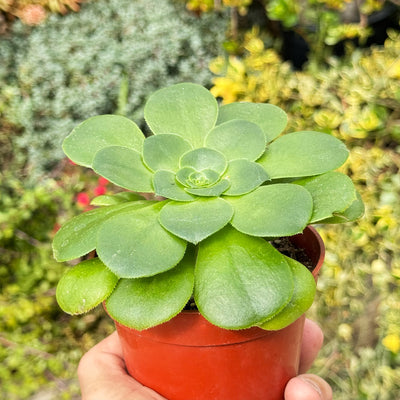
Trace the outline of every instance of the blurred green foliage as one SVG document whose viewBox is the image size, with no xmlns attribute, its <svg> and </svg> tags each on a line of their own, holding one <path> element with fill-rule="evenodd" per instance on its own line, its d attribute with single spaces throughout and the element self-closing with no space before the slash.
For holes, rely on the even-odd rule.
<svg viewBox="0 0 400 400">
<path fill-rule="evenodd" d="M 343 59 L 331 58 L 329 66 L 323 66 L 317 69 L 312 65 L 301 71 L 293 71 L 289 64 L 282 61 L 274 49 L 265 47 L 257 28 L 245 34 L 243 45 L 243 56 L 219 57 L 212 62 L 211 68 L 218 76 L 214 78 L 213 94 L 227 103 L 238 101 L 270 102 L 284 108 L 289 114 L 290 129 L 299 130 L 314 129 L 327 131 L 350 143 L 360 139 L 366 139 L 387 142 L 393 140 L 400 143 L 400 126 L 398 122 L 400 111 L 400 65 L 398 57 L 400 53 L 400 34 L 392 31 L 384 46 L 364 50 L 356 49 L 347 57 Z"/>
<path fill-rule="evenodd" d="M 333 386 L 336 399 L 373 399 L 396 400 L 400 389 L 400 229 L 398 222 L 400 215 L 400 205 L 398 201 L 400 194 L 400 164 L 399 149 L 385 149 L 369 146 L 355 146 L 345 169 L 357 180 L 367 206 L 366 214 L 359 223 L 346 226 L 333 226 L 320 229 L 327 248 L 326 261 L 318 284 L 319 290 L 311 315 L 322 324 L 326 338 L 325 345 L 314 367 L 314 371 L 326 378 Z"/>
<path fill-rule="evenodd" d="M 34 28 L 15 21 L 9 34 L 2 37 L 0 44 L 0 79 L 5 83 L 0 90 L 0 109 L 4 115 L 2 123 L 14 126 L 19 134 L 10 139 L 16 152 L 28 162 L 30 175 L 38 176 L 62 157 L 61 141 L 77 123 L 96 114 L 112 113 L 117 110 L 138 121 L 142 120 L 142 108 L 148 95 L 160 87 L 182 81 L 192 81 L 205 85 L 210 84 L 211 74 L 207 67 L 211 58 L 217 55 L 224 36 L 226 21 L 223 15 L 209 14 L 198 17 L 190 14 L 183 5 L 167 0 L 94 0 L 83 3 L 79 13 L 71 13 L 64 16 L 53 14 L 42 24 Z"/>
<path fill-rule="evenodd" d="M 249 23 L 258 26 L 275 37 L 279 36 L 275 43 L 281 42 L 285 33 L 295 33 L 302 41 L 297 42 L 297 45 L 309 47 L 309 61 L 314 64 L 326 61 L 334 50 L 334 46 L 343 41 L 357 43 L 363 45 L 374 32 L 373 22 L 380 18 L 377 14 L 387 5 L 384 1 L 376 0 L 366 0 L 361 2 L 348 0 L 180 0 L 186 2 L 187 8 L 199 14 L 229 8 L 231 21 L 229 37 L 236 42 L 239 36 L 240 27 Z M 241 42 L 237 43 L 230 42 L 225 47 L 235 53 L 239 51 L 237 46 Z M 387 16 L 394 12 L 395 7 L 389 5 L 383 15 Z M 291 52 L 296 53 L 300 50 L 293 46 Z"/>
<path fill-rule="evenodd" d="M 48 178 L 32 186 L 17 178 L 9 170 L 0 172 L 0 365 L 0 397 L 12 400 L 27 399 L 35 393 L 50 395 L 53 399 L 65 399 L 78 398 L 79 390 L 76 379 L 76 367 L 81 355 L 103 337 L 111 332 L 112 324 L 99 312 L 71 320 L 59 308 L 55 299 L 55 287 L 65 269 L 64 265 L 55 261 L 52 254 L 51 243 L 53 235 L 61 223 L 77 213 L 80 206 L 76 201 L 76 195 L 84 189 L 88 191 L 94 189 L 96 182 L 93 175 L 71 171 L 72 166 L 64 161 L 55 172 L 58 178 Z"/>
</svg>

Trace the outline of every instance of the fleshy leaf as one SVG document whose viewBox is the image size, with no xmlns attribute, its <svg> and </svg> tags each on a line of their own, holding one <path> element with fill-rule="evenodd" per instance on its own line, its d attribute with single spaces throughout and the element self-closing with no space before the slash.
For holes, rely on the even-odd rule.
<svg viewBox="0 0 400 400">
<path fill-rule="evenodd" d="M 143 158 L 144 162 L 152 171 L 163 170 L 167 170 L 175 172 L 179 169 L 179 160 L 182 155 L 191 149 L 190 144 L 180 136 L 171 134 L 165 134 L 163 135 L 157 135 L 146 138 L 143 145 Z"/>
<path fill-rule="evenodd" d="M 312 306 L 316 290 L 316 283 L 310 271 L 302 264 L 288 257 L 284 257 L 291 268 L 294 280 L 294 290 L 292 298 L 286 307 L 279 313 L 269 320 L 260 325 L 261 329 L 272 330 L 278 330 L 287 326 L 296 320 Z"/>
<path fill-rule="evenodd" d="M 336 213 L 344 212 L 356 199 L 356 192 L 352 180 L 347 176 L 338 172 L 329 172 L 321 175 L 293 182 L 302 186 L 308 190 L 312 196 L 314 205 L 312 217 L 309 223 L 314 223 L 321 220 L 332 217 Z"/>
<path fill-rule="evenodd" d="M 174 172 L 163 170 L 158 170 L 154 175 L 153 180 L 153 184 L 156 195 L 161 196 L 168 198 L 172 200 L 183 201 L 190 201 L 194 200 L 194 197 L 185 191 L 183 186 L 178 182 L 176 181 Z"/>
<path fill-rule="evenodd" d="M 167 321 L 179 313 L 184 307 L 190 298 L 192 294 L 194 282 L 194 266 L 193 257 L 186 255 L 177 266 L 170 270 L 152 277 L 132 279 L 121 279 L 116 288 L 106 302 L 106 308 L 110 315 L 116 320 L 126 326 L 139 330 L 146 329 L 157 325 Z"/>
<path fill-rule="evenodd" d="M 95 249 L 96 245 L 96 237 L 99 227 L 109 218 L 126 209 L 135 209 L 151 205 L 153 203 L 146 201 L 138 201 L 109 206 L 92 210 L 79 215 L 66 222 L 58 231 L 55 236 L 53 242 L 53 248 L 54 256 L 57 261 L 68 261 L 82 256 Z"/>
<path fill-rule="evenodd" d="M 198 171 L 193 168 L 189 167 L 182 167 L 176 175 L 177 180 L 183 185 L 187 187 L 195 188 L 200 187 L 206 187 L 214 185 L 220 178 L 220 174 L 213 170 L 209 169 L 205 169 L 201 171 Z"/>
<path fill-rule="evenodd" d="M 106 206 L 120 204 L 127 202 L 142 200 L 145 200 L 145 198 L 137 193 L 131 192 L 122 192 L 112 195 L 101 195 L 96 197 L 92 200 L 90 204 L 96 206 Z"/>
<path fill-rule="evenodd" d="M 214 126 L 217 118 L 218 110 L 218 105 L 216 100 L 212 94 L 206 89 L 200 85 L 189 83 L 181 83 L 161 89 L 150 96 L 145 106 L 144 113 L 145 120 L 154 134 L 174 133 L 179 135 L 185 139 L 195 148 L 204 146 L 204 139 L 207 134 Z"/>
<path fill-rule="evenodd" d="M 269 179 L 269 178 L 264 169 L 257 163 L 241 159 L 231 161 L 228 165 L 228 168 L 224 176 L 224 178 L 228 179 L 231 184 L 228 190 L 224 191 L 224 195 L 234 196 L 241 195 L 248 193 L 255 189 Z"/>
<path fill-rule="evenodd" d="M 333 217 L 325 219 L 317 222 L 321 223 L 329 223 L 333 224 L 338 223 L 342 223 L 354 221 L 361 217 L 365 211 L 365 207 L 360 194 L 356 191 L 356 200 L 351 204 L 349 208 L 340 213 L 336 213 Z"/>
<path fill-rule="evenodd" d="M 219 196 L 223 193 L 229 188 L 230 184 L 230 183 L 227 179 L 223 179 L 214 185 L 210 187 L 198 188 L 185 188 L 186 192 L 190 193 L 197 196 L 208 197 L 215 197 Z"/>
<path fill-rule="evenodd" d="M 95 259 L 87 260 L 67 270 L 60 280 L 57 287 L 56 294 L 57 302 L 64 311 L 70 314 L 80 314 L 88 311 L 94 308 L 108 297 L 116 286 L 118 279 L 99 259 Z"/>
<path fill-rule="evenodd" d="M 145 138 L 142 132 L 134 122 L 122 116 L 112 115 L 101 115 L 87 119 L 76 127 L 65 139 L 63 143 L 63 149 L 65 153 L 70 159 L 76 163 L 87 167 L 91 167 L 96 153 L 103 148 L 116 145 L 127 147 L 141 152 L 144 139 Z"/>
<path fill-rule="evenodd" d="M 112 146 L 103 149 L 96 153 L 93 162 L 93 168 L 95 172 L 117 185 L 126 189 L 141 192 L 153 192 L 152 181 L 153 173 L 142 163 L 141 154 L 132 149 L 120 146 Z"/>
<path fill-rule="evenodd" d="M 167 231 L 158 223 L 159 210 L 166 202 L 156 202 L 152 206 L 119 214 L 107 220 L 100 228 L 97 237 L 97 252 L 100 259 L 118 276 L 122 278 L 134 278 L 150 276 L 157 274 L 172 268 L 182 259 L 186 246 L 186 242 Z"/>
<path fill-rule="evenodd" d="M 298 132 L 290 133 L 280 137 L 267 146 L 266 152 L 257 162 L 261 164 L 271 178 L 271 179 L 312 176 L 321 174 L 335 169 L 341 166 L 346 160 L 349 153 L 344 144 L 338 139 L 328 134 L 324 133 L 309 131 Z"/>
<path fill-rule="evenodd" d="M 163 227 L 175 235 L 188 241 L 195 244 L 201 241 L 224 227 L 231 219 L 233 211 L 229 203 L 220 198 L 199 198 L 198 200 L 188 203 L 184 203 L 171 201 L 164 206 L 160 213 L 160 222 Z"/>
<path fill-rule="evenodd" d="M 180 164 L 180 168 L 190 167 L 198 171 L 206 170 L 211 169 L 221 175 L 226 169 L 227 165 L 227 161 L 223 154 L 216 150 L 203 147 L 190 151 L 186 153 L 181 157 Z"/>
<path fill-rule="evenodd" d="M 255 325 L 275 315 L 287 305 L 292 295 L 294 287 L 291 271 L 283 255 L 264 239 L 252 237 L 241 233 L 230 227 L 227 227 L 204 241 L 199 246 L 195 272 L 195 301 L 201 314 L 207 318 L 211 323 L 226 329 L 241 329 Z"/>
<path fill-rule="evenodd" d="M 302 232 L 310 220 L 312 212 L 312 198 L 308 191 L 299 185 L 289 184 L 272 184 L 260 187 L 248 194 L 238 197 L 225 197 L 225 199 L 231 203 L 234 209 L 234 214 L 231 223 L 236 229 L 244 233 L 255 236 L 271 237 L 290 236 Z"/>
<path fill-rule="evenodd" d="M 218 150 L 225 156 L 227 160 L 244 159 L 251 161 L 255 161 L 264 153 L 266 144 L 265 136 L 261 128 L 257 125 L 251 122 L 243 120 L 232 120 L 217 126 L 212 130 L 210 132 L 206 138 L 206 146 Z"/>
<path fill-rule="evenodd" d="M 285 112 L 275 105 L 262 103 L 251 103 L 241 102 L 239 103 L 232 103 L 221 106 L 220 109 L 217 122 L 218 125 L 231 120 L 240 119 L 255 123 L 257 125 L 263 130 L 267 142 L 271 141 L 279 135 L 283 131 L 286 126 L 288 118 Z"/>
<path fill-rule="evenodd" d="M 188 181 L 190 181 L 190 177 L 192 174 L 197 172 L 194 168 L 190 167 L 182 167 L 176 174 L 176 178 L 178 182 L 185 186 L 188 186 Z"/>
</svg>

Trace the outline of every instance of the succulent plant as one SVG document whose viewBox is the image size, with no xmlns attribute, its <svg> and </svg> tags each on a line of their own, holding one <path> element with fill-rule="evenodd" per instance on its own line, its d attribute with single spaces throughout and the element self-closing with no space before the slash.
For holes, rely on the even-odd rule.
<svg viewBox="0 0 400 400">
<path fill-rule="evenodd" d="M 213 324 L 228 329 L 239 329 L 255 326 L 271 329 L 280 329 L 298 318 L 312 304 L 316 284 L 309 270 L 297 261 L 283 255 L 268 242 L 273 238 L 289 236 L 302 232 L 308 224 L 345 222 L 357 219 L 363 212 L 363 203 L 349 177 L 335 170 L 347 160 L 348 151 L 343 143 L 329 134 L 309 131 L 282 134 L 287 122 L 287 116 L 283 110 L 271 104 L 233 103 L 221 106 L 208 90 L 196 84 L 182 83 L 158 90 L 149 99 L 144 108 L 145 119 L 153 135 L 146 137 L 135 123 L 123 116 L 107 115 L 93 117 L 79 124 L 64 141 L 63 148 L 67 156 L 76 163 L 91 168 L 100 175 L 126 190 L 114 195 L 103 195 L 94 199 L 93 204 L 99 207 L 75 217 L 62 226 L 55 237 L 53 245 L 55 257 L 60 262 L 79 258 L 95 249 L 97 257 L 80 263 L 66 271 L 57 288 L 57 300 L 64 310 L 72 314 L 85 312 L 104 301 L 109 314 L 120 323 L 141 330 L 164 322 L 178 314 L 192 298 L 199 311 Z M 142 193 L 155 193 L 157 199 L 145 200 Z"/>
</svg>

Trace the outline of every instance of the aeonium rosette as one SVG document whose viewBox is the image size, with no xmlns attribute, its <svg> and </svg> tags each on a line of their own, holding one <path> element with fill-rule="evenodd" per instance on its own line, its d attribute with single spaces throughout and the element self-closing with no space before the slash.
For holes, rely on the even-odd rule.
<svg viewBox="0 0 400 400">
<path fill-rule="evenodd" d="M 207 89 L 194 84 L 182 83 L 159 90 L 150 97 L 144 109 L 145 119 L 153 135 L 146 138 L 137 125 L 126 117 L 107 115 L 90 118 L 76 127 L 64 141 L 63 148 L 68 157 L 76 163 L 88 167 L 114 184 L 128 190 L 112 196 L 100 196 L 93 201 L 99 207 L 73 218 L 58 231 L 53 244 L 56 260 L 63 261 L 76 259 L 95 249 L 98 257 L 80 263 L 67 271 L 57 287 L 57 300 L 63 309 L 72 314 L 86 312 L 104 300 L 108 311 L 115 320 L 137 329 L 145 329 L 169 320 L 183 309 L 189 300 L 193 297 L 199 311 L 212 323 L 227 329 L 239 329 L 257 325 L 267 329 L 280 329 L 295 320 L 311 305 L 315 291 L 315 282 L 310 272 L 301 264 L 283 255 L 269 243 L 269 239 L 301 233 L 308 224 L 320 222 L 334 223 L 354 220 L 363 213 L 363 204 L 350 178 L 336 170 L 348 158 L 348 151 L 342 142 L 328 134 L 308 131 L 291 133 L 280 136 L 287 123 L 287 115 L 279 108 L 270 104 L 236 103 L 220 106 Z M 154 193 L 164 200 L 146 200 L 136 193 Z"/>
</svg>

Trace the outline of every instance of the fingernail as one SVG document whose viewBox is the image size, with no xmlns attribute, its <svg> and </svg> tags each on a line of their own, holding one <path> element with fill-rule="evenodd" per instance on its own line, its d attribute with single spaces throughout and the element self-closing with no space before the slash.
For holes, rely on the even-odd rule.
<svg viewBox="0 0 400 400">
<path fill-rule="evenodd" d="M 321 389 L 318 384 L 311 379 L 306 377 L 300 376 L 298 377 L 304 382 L 312 387 L 318 394 L 321 400 L 323 398 Z"/>
</svg>

